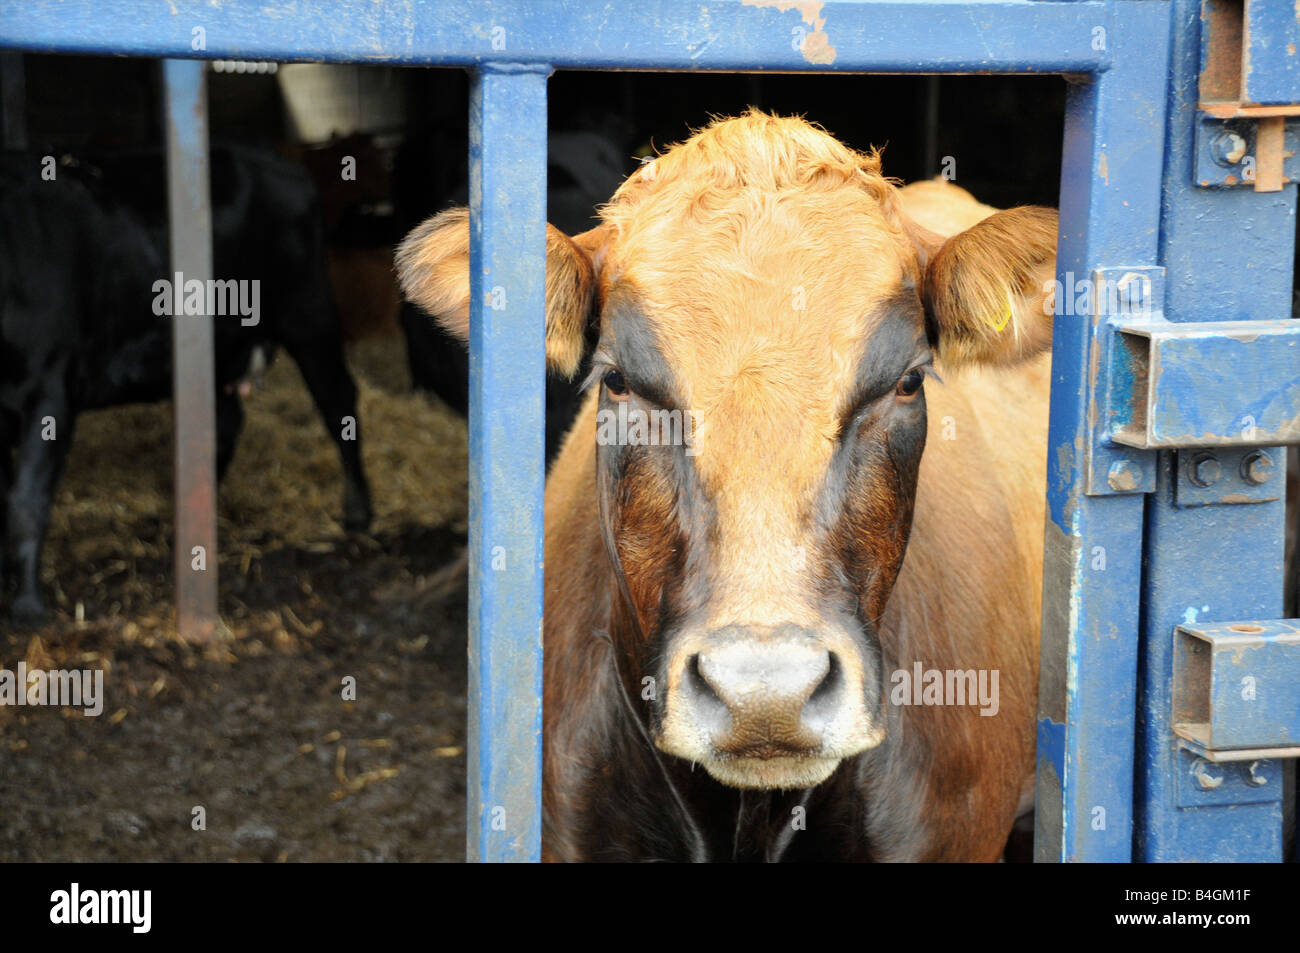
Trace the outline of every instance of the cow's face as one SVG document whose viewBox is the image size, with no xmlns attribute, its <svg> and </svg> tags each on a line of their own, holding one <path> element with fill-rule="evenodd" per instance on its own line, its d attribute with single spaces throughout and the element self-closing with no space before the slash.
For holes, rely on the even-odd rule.
<svg viewBox="0 0 1300 953">
<path fill-rule="evenodd" d="M 884 675 L 877 626 L 905 553 L 926 426 L 924 380 L 937 348 L 942 363 L 1016 359 L 1044 344 L 1041 286 L 1052 270 L 1055 217 L 1041 209 L 1002 213 L 946 243 L 906 221 L 875 157 L 853 153 L 807 123 L 752 114 L 715 125 L 629 178 L 604 212 L 605 225 L 572 241 L 552 231 L 548 259 L 548 354 L 554 366 L 572 371 L 592 322 L 598 330 L 590 382 L 598 389 L 597 496 L 608 556 L 625 604 L 615 634 L 621 674 L 637 695 L 652 683 L 651 729 L 660 749 L 699 764 L 722 783 L 748 788 L 802 788 L 824 781 L 843 759 L 873 747 L 884 738 Z M 398 260 L 408 294 L 457 327 L 466 307 L 436 276 L 450 253 L 448 234 L 464 234 L 463 217 L 435 219 L 412 235 Z"/>
</svg>

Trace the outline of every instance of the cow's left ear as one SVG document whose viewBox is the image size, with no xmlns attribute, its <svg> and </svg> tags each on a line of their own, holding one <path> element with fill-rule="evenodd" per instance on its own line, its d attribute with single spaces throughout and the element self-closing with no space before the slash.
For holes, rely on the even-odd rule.
<svg viewBox="0 0 1300 953">
<path fill-rule="evenodd" d="M 406 298 L 432 315 L 445 330 L 462 341 L 468 341 L 470 316 L 469 215 L 467 208 L 454 208 L 434 216 L 412 230 L 395 252 L 395 267 Z M 546 235 L 546 354 L 548 367 L 566 377 L 573 377 L 585 353 L 587 324 L 592 320 L 597 291 L 597 277 L 610 229 L 603 225 L 572 237 L 548 224 Z"/>
<path fill-rule="evenodd" d="M 927 331 L 941 363 L 951 368 L 967 363 L 1010 364 L 1025 360 L 1051 347 L 1058 215 L 1055 210 L 1041 207 L 1023 207 L 995 213 L 964 231 L 925 249 L 923 298 L 926 310 Z"/>
</svg>

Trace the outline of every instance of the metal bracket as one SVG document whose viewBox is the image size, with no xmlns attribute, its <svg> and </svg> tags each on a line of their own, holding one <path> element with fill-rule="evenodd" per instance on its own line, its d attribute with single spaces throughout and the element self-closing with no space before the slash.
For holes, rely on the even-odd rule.
<svg viewBox="0 0 1300 953">
<path fill-rule="evenodd" d="M 1290 4 L 1244 3 L 1239 0 L 1202 0 L 1202 25 L 1198 97 L 1201 114 L 1196 126 L 1194 182 L 1201 187 L 1252 186 L 1258 192 L 1275 192 L 1296 178 L 1297 167 L 1293 161 L 1297 151 L 1295 130 L 1287 127 L 1286 117 L 1300 116 L 1300 25 Z"/>
<path fill-rule="evenodd" d="M 1176 802 L 1180 808 L 1230 804 L 1266 803 L 1280 800 L 1282 796 L 1281 763 L 1276 759 L 1254 759 L 1247 761 L 1221 762 L 1208 759 L 1190 747 L 1183 747 L 1178 753 L 1177 763 Z"/>
<path fill-rule="evenodd" d="M 1174 504 L 1179 507 L 1187 507 L 1272 502 L 1283 498 L 1285 491 L 1285 447 L 1255 448 L 1178 451 L 1175 456 Z"/>
<path fill-rule="evenodd" d="M 1202 188 L 1253 187 L 1257 191 L 1279 191 L 1283 185 L 1300 179 L 1300 161 L 1296 157 L 1300 147 L 1300 129 L 1295 121 L 1286 121 L 1281 117 L 1240 117 L 1224 119 L 1202 112 L 1195 125 L 1195 157 L 1194 182 Z"/>
<path fill-rule="evenodd" d="M 1116 442 L 1113 436 L 1132 402 L 1134 362 L 1123 359 L 1120 329 L 1129 323 L 1163 321 L 1164 269 L 1158 266 L 1096 269 L 1082 287 L 1066 286 L 1058 290 L 1057 313 L 1089 313 L 1094 330 L 1089 360 L 1091 387 L 1083 470 L 1086 494 L 1094 496 L 1154 492 L 1156 483 L 1155 453 Z"/>
<path fill-rule="evenodd" d="M 1120 346 L 1112 348 L 1111 357 L 1127 366 L 1120 380 L 1130 383 L 1132 388 L 1113 392 L 1112 439 L 1117 443 L 1144 449 L 1269 446 L 1300 442 L 1300 322 L 1292 320 L 1171 323 L 1158 318 L 1120 326 Z"/>
<path fill-rule="evenodd" d="M 1089 496 L 1155 491 L 1155 450 L 1176 450 L 1175 503 L 1181 507 L 1269 502 L 1283 498 L 1285 482 L 1285 444 L 1300 442 L 1300 321 L 1167 322 L 1162 315 L 1163 268 L 1099 269 L 1083 291 L 1093 295 L 1092 389 L 1085 471 Z M 1061 289 L 1066 305 L 1074 305 L 1069 289 Z"/>
<path fill-rule="evenodd" d="M 1178 625 L 1174 631 L 1172 728 L 1183 747 L 1211 762 L 1253 761 L 1300 756 L 1300 619 Z"/>
</svg>

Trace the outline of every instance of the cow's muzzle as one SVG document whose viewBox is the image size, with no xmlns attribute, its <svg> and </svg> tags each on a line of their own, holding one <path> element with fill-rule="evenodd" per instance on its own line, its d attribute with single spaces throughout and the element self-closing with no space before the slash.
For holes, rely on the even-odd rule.
<svg viewBox="0 0 1300 953">
<path fill-rule="evenodd" d="M 878 745 L 884 736 L 878 676 L 848 632 L 820 632 L 789 625 L 772 628 L 734 626 L 699 635 L 683 635 L 670 653 L 668 685 L 657 744 L 664 751 L 702 764 L 717 781 L 740 788 L 803 788 L 825 781 L 842 759 Z"/>
</svg>

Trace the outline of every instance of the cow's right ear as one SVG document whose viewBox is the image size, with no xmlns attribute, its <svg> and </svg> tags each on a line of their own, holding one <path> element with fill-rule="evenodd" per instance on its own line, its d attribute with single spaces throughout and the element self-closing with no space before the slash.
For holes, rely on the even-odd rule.
<svg viewBox="0 0 1300 953">
<path fill-rule="evenodd" d="M 928 331 L 942 364 L 950 368 L 965 364 L 986 363 L 1006 365 L 1026 360 L 1050 348 L 1054 307 L 1052 293 L 1055 278 L 1058 219 L 1056 210 L 1038 207 L 1022 207 L 994 213 L 933 247 L 938 236 L 922 237 L 921 244 L 932 246 L 922 257 L 925 263 L 924 296 Z"/>
<path fill-rule="evenodd" d="M 398 248 L 394 260 L 405 297 L 435 317 L 441 326 L 462 341 L 469 339 L 469 251 L 470 237 L 468 209 L 458 207 L 432 217 L 411 231 Z M 546 329 L 546 352 L 548 368 L 571 378 L 580 365 L 586 346 L 588 324 L 593 318 L 598 269 L 606 233 L 604 225 L 573 238 L 547 224 Z"/>
</svg>

